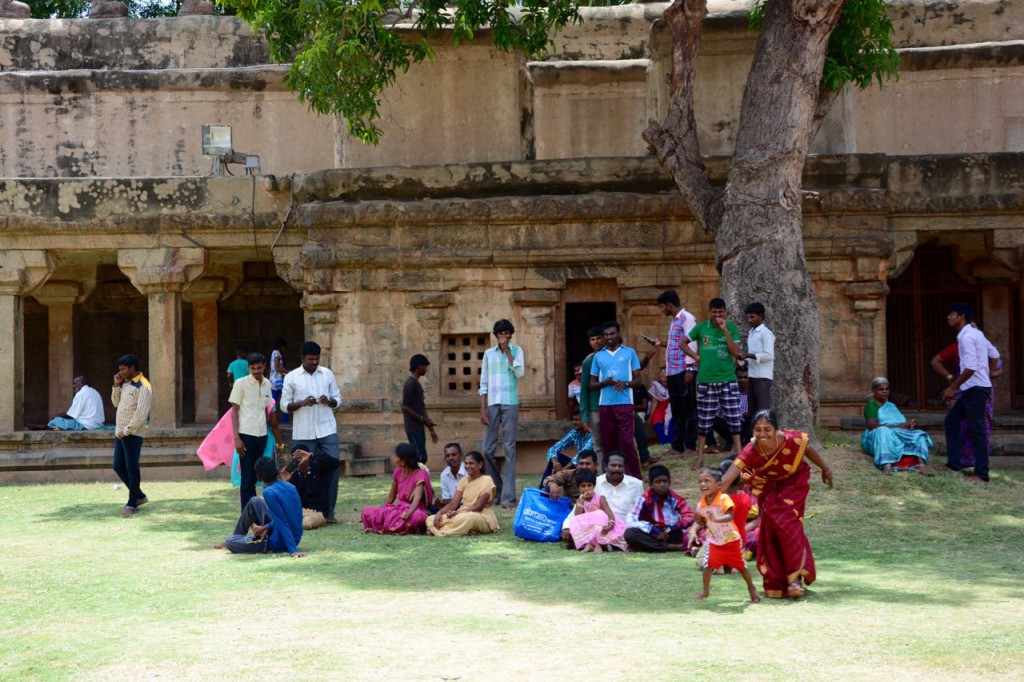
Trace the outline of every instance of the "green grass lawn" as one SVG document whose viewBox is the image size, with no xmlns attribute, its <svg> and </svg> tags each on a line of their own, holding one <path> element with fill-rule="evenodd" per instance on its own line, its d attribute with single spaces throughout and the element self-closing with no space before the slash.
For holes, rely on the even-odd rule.
<svg viewBox="0 0 1024 682">
<path fill-rule="evenodd" d="M 125 496 L 111 473 L 95 484 L 0 486 L 0 516 L 6 521 L 0 570 L 0 677 L 7 679 L 241 679 L 434 680 L 590 679 L 609 680 L 892 678 L 929 679 L 1020 679 L 1024 674 L 1024 595 L 1019 582 L 1024 556 L 1024 471 L 996 472 L 991 486 L 981 490 L 953 474 L 880 476 L 852 447 L 833 447 L 823 451 L 836 473 L 837 488 L 830 492 L 815 478 L 806 523 L 818 562 L 818 581 L 803 601 L 750 604 L 739 576 L 715 576 L 708 601 L 691 599 L 701 580 L 693 560 L 679 555 L 583 554 L 517 540 L 511 533 L 511 513 L 498 511 L 503 530 L 492 536 L 453 538 L 365 536 L 358 522 L 361 506 L 382 501 L 387 480 L 342 480 L 339 525 L 307 533 L 302 544 L 310 558 L 232 556 L 210 548 L 232 529 L 237 513 L 237 492 L 226 483 L 181 481 L 145 484 L 151 503 L 132 519 L 118 516 Z M 676 489 L 696 506 L 696 485 L 693 473 L 676 463 Z"/>
</svg>

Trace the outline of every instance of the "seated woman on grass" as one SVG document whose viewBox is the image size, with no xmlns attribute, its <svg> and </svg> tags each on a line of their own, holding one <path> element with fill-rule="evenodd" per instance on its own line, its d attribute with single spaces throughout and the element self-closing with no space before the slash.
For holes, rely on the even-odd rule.
<svg viewBox="0 0 1024 682">
<path fill-rule="evenodd" d="M 500 527 L 493 510 L 495 485 L 491 477 L 482 473 L 484 458 L 479 452 L 471 452 L 466 455 L 464 463 L 467 475 L 459 481 L 454 498 L 437 513 L 426 520 L 427 530 L 431 535 L 441 536 L 480 534 L 496 532 Z"/>
<path fill-rule="evenodd" d="M 867 426 L 861 441 L 863 451 L 873 457 L 875 466 L 887 475 L 900 470 L 915 470 L 926 476 L 933 475 L 927 466 L 929 456 L 928 451 L 934 444 L 926 432 L 915 428 L 915 422 L 907 420 L 897 407 L 889 399 L 890 388 L 888 378 L 878 377 L 872 381 L 873 399 L 866 404 L 864 411 Z"/>
<path fill-rule="evenodd" d="M 408 443 L 402 443 L 395 448 L 395 468 L 391 487 L 385 505 L 378 507 L 367 507 L 363 509 L 361 517 L 365 532 L 402 535 L 413 533 L 423 533 L 426 527 L 427 507 L 433 504 L 433 492 L 428 471 L 420 468 L 417 447 Z"/>
</svg>

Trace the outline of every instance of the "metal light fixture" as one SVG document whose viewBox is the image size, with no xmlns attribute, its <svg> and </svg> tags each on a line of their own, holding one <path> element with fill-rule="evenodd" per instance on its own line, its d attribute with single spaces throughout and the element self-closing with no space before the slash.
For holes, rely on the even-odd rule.
<svg viewBox="0 0 1024 682">
<path fill-rule="evenodd" d="M 214 157 L 211 175 L 216 176 L 231 175 L 228 164 L 234 164 L 243 165 L 247 175 L 260 175 L 260 159 L 258 155 L 234 151 L 232 143 L 232 130 L 230 126 L 211 124 L 202 124 L 202 151 L 204 156 Z"/>
</svg>

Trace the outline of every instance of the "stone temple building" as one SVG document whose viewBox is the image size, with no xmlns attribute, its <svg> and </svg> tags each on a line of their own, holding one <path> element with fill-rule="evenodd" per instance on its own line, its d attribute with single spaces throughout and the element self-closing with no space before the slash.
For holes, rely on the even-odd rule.
<svg viewBox="0 0 1024 682">
<path fill-rule="evenodd" d="M 118 354 L 137 352 L 155 390 L 146 461 L 169 466 L 192 462 L 195 443 L 226 408 L 225 369 L 238 342 L 268 355 L 276 338 L 286 339 L 291 367 L 303 338 L 319 342 L 344 394 L 339 421 L 350 473 L 383 472 L 383 457 L 404 437 L 399 402 L 409 355 L 424 352 L 433 364 L 423 383 L 442 438 L 479 446 L 477 371 L 494 320 L 512 318 L 526 355 L 520 436 L 524 471 L 539 468 L 542 450 L 565 429 L 567 382 L 586 349 L 586 327 L 617 317 L 629 345 L 668 328 L 653 301 L 663 288 L 677 288 L 687 308 L 701 312 L 718 288 L 712 247 L 640 136 L 666 110 L 670 36 L 660 17 L 665 3 L 584 10 L 585 22 L 558 35 L 553 53 L 539 62 L 494 50 L 486 39 L 456 48 L 438 36 L 436 61 L 412 68 L 384 98 L 383 142 L 375 148 L 350 140 L 336 120 L 311 114 L 282 83 L 285 67 L 270 63 L 264 41 L 232 17 L 184 16 L 172 19 L 0 20 L 0 372 L 10 384 L 0 404 L 0 479 L 18 469 L 107 465 L 110 434 L 57 434 L 22 430 L 68 408 L 73 375 L 86 374 L 105 396 Z M 915 410 L 937 408 L 941 380 L 927 369 L 928 360 L 951 340 L 943 312 L 953 299 L 972 302 L 1008 364 L 996 388 L 997 410 L 1020 408 L 1024 377 L 1020 356 L 1024 225 L 1024 5 L 1004 0 L 892 0 L 891 11 L 903 59 L 898 82 L 842 95 L 816 139 L 805 176 L 805 247 L 822 312 L 821 421 L 830 425 L 861 411 L 871 377 L 887 373 L 900 406 Z M 755 36 L 746 27 L 744 1 L 711 0 L 698 66 L 697 113 L 704 152 L 716 177 L 725 175 Z M 259 174 L 211 177 L 211 158 L 201 155 L 201 125 L 231 125 L 234 150 L 260 155 Z"/>
</svg>

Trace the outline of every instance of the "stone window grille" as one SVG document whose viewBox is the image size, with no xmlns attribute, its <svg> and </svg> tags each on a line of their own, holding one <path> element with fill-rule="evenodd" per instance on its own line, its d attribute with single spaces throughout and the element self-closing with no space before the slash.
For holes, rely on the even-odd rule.
<svg viewBox="0 0 1024 682">
<path fill-rule="evenodd" d="M 483 356 L 489 345 L 489 336 L 485 333 L 470 333 L 466 334 L 456 334 L 442 335 L 441 354 L 441 375 L 442 395 L 453 396 L 477 395 L 480 387 L 480 378 Z"/>
</svg>

